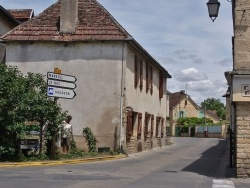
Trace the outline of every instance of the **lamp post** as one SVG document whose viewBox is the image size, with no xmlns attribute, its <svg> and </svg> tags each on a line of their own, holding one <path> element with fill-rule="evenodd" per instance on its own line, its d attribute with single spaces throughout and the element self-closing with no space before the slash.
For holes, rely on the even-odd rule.
<svg viewBox="0 0 250 188">
<path fill-rule="evenodd" d="M 207 3 L 209 16 L 213 22 L 214 22 L 214 21 L 218 15 L 219 12 L 220 2 L 217 1 L 219 0 L 209 0 Z"/>
<path fill-rule="evenodd" d="M 207 138 L 208 136 L 208 134 L 206 133 L 208 133 L 206 121 L 206 102 L 204 99 L 204 137 Z"/>
</svg>

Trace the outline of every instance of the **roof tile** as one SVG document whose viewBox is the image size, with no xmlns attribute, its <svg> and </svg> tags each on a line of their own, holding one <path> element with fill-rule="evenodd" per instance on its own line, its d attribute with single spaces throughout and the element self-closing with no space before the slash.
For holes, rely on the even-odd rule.
<svg viewBox="0 0 250 188">
<path fill-rule="evenodd" d="M 79 21 L 75 32 L 71 34 L 63 34 L 59 32 L 60 8 L 60 0 L 49 7 L 40 14 L 34 18 L 20 25 L 2 37 L 5 41 L 12 40 L 37 40 L 68 41 L 91 40 L 124 40 L 133 38 L 129 34 L 110 14 L 104 7 L 95 0 L 78 0 L 78 15 Z"/>
</svg>

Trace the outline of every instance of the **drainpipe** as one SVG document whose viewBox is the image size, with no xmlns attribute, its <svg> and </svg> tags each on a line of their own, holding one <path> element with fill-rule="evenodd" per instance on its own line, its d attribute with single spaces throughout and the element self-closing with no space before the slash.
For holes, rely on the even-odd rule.
<svg viewBox="0 0 250 188">
<path fill-rule="evenodd" d="M 123 115 L 123 94 L 124 82 L 123 78 L 124 80 L 124 41 L 122 44 L 122 63 L 121 78 L 121 89 L 120 104 L 120 125 L 119 146 L 120 152 L 122 151 L 122 147 L 123 135 L 123 117 L 122 119 Z"/>
</svg>

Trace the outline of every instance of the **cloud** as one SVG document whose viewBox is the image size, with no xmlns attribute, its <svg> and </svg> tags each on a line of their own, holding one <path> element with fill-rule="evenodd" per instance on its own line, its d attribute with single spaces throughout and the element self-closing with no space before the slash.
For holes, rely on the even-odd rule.
<svg viewBox="0 0 250 188">
<path fill-rule="evenodd" d="M 194 68 L 188 68 L 190 69 L 186 69 L 179 71 L 181 72 L 177 72 L 174 76 L 174 78 L 178 81 L 186 82 L 195 81 L 206 80 L 207 78 L 206 74 L 198 72 L 198 70 Z"/>
<path fill-rule="evenodd" d="M 233 63 L 231 58 L 226 58 L 220 61 L 216 62 L 215 63 L 225 67 L 232 66 Z"/>
</svg>

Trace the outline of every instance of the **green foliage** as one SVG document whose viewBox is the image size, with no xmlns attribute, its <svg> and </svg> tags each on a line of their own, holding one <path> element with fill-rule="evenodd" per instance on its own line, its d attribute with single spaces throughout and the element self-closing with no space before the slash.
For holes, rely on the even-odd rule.
<svg viewBox="0 0 250 188">
<path fill-rule="evenodd" d="M 28 76 L 23 76 L 21 72 L 15 67 L 9 67 L 0 63 L 0 81 L 1 85 L 0 90 L 0 128 L 1 132 L 0 137 L 0 160 L 23 160 L 23 156 L 21 155 L 20 142 L 21 138 L 25 137 L 25 125 L 24 123 L 26 120 L 31 121 L 36 121 L 40 123 L 40 131 L 46 123 L 52 125 L 47 128 L 47 136 L 46 134 L 48 140 L 55 138 L 56 133 L 59 126 L 66 115 L 66 112 L 62 112 L 62 110 L 59 105 L 46 95 L 46 90 L 47 86 L 44 80 L 44 76 L 40 74 L 28 73 Z M 42 130 L 41 135 L 40 143 L 42 144 Z M 39 146 L 42 148 L 42 145 Z"/>
<path fill-rule="evenodd" d="M 226 116 L 226 108 L 224 104 L 224 103 L 221 102 L 220 99 L 212 98 L 208 98 L 203 102 L 201 102 L 201 105 L 203 109 L 206 105 L 206 110 L 215 110 L 217 115 L 220 119 L 225 120 Z"/>
<path fill-rule="evenodd" d="M 177 123 L 178 125 L 187 126 L 203 125 L 204 125 L 204 118 L 190 117 L 180 117 L 179 119 L 178 117 Z M 213 120 L 209 119 L 211 118 L 206 118 L 206 125 L 211 125 L 213 124 Z"/>
<path fill-rule="evenodd" d="M 88 127 L 87 127 L 83 129 L 83 136 L 86 138 L 88 146 L 89 152 L 96 152 L 97 148 L 97 140 L 93 134 L 90 128 Z"/>
</svg>

